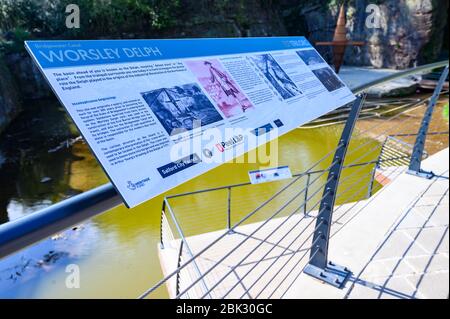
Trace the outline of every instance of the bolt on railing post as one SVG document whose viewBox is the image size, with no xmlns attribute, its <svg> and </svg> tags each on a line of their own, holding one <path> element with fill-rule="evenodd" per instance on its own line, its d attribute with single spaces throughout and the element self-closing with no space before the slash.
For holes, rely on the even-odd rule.
<svg viewBox="0 0 450 319">
<path fill-rule="evenodd" d="M 412 154 L 408 171 L 407 170 L 408 174 L 416 175 L 420 177 L 431 178 L 434 176 L 434 172 L 426 172 L 421 169 L 421 163 L 424 150 L 425 143 L 428 130 L 432 117 L 434 109 L 444 84 L 449 72 L 449 66 L 447 65 L 443 71 L 441 75 L 438 83 L 430 100 L 426 110 L 423 117 L 415 143 Z"/>
<path fill-rule="evenodd" d="M 307 216 L 308 216 L 307 206 L 308 198 L 308 193 L 310 182 L 310 175 L 311 175 L 308 171 L 307 177 L 305 190 L 304 195 L 304 203 L 303 207 L 304 215 Z"/>
<path fill-rule="evenodd" d="M 374 168 L 372 169 L 371 178 L 369 182 L 368 189 L 367 198 L 370 198 L 372 196 L 373 192 L 373 187 L 375 179 L 376 171 L 378 164 L 374 164 Z"/>
<path fill-rule="evenodd" d="M 166 202 L 164 199 L 162 206 L 161 214 L 160 225 L 160 243 L 161 249 L 164 249 L 163 234 L 163 221 L 165 212 Z"/>
<path fill-rule="evenodd" d="M 227 206 L 227 229 L 230 230 L 231 228 L 231 187 L 226 188 L 228 189 Z"/>
<path fill-rule="evenodd" d="M 181 238 L 180 243 L 180 245 L 178 257 L 177 266 L 178 271 L 176 277 L 176 292 L 175 296 L 178 296 L 180 292 L 180 274 L 181 270 L 179 269 L 181 265 L 181 261 L 183 246 L 184 241 Z"/>
<path fill-rule="evenodd" d="M 328 248 L 329 244 L 330 230 L 332 223 L 332 216 L 340 177 L 346 154 L 355 125 L 358 118 L 365 99 L 365 95 L 359 95 L 354 102 L 343 130 L 329 172 L 321 201 L 312 242 L 315 243 L 311 249 L 311 255 L 309 263 L 304 270 L 305 273 L 341 289 L 344 285 L 352 273 L 347 268 L 340 266 L 328 261 Z"/>
</svg>

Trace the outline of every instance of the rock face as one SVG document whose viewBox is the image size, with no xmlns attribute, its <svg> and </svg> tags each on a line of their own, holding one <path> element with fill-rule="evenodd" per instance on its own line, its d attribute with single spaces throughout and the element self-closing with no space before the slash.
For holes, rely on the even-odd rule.
<svg viewBox="0 0 450 319">
<path fill-rule="evenodd" d="M 23 103 L 23 101 L 35 100 L 54 96 L 49 86 L 37 68 L 32 62 L 30 57 L 25 53 L 15 53 L 2 58 L 0 55 L 0 134 L 5 128 L 22 110 L 24 105 L 29 105 L 29 103 Z"/>
<path fill-rule="evenodd" d="M 14 77 L 21 95 L 25 100 L 32 100 L 51 97 L 54 96 L 49 86 L 37 67 L 32 61 L 30 56 L 26 52 L 22 53 L 16 53 L 5 56 L 5 61 L 8 66 L 11 73 Z"/>
<path fill-rule="evenodd" d="M 434 61 L 438 58 L 442 48 L 447 27 L 447 12 L 449 4 L 447 0 L 388 0 L 382 1 L 355 0 L 347 2 L 347 26 L 349 39 L 366 41 L 366 45 L 362 47 L 348 47 L 344 63 L 352 65 L 366 65 L 378 68 L 385 68 L 404 69 L 419 64 Z M 332 39 L 339 8 L 335 5 L 329 5 L 317 0 L 309 0 L 299 6 L 297 11 L 291 11 L 290 15 L 298 16 L 303 23 L 303 27 L 294 31 L 305 33 L 312 42 Z M 331 50 L 327 48 L 318 48 L 328 61 L 331 61 Z M 283 5 L 290 6 L 292 1 L 285 1 Z"/>
</svg>

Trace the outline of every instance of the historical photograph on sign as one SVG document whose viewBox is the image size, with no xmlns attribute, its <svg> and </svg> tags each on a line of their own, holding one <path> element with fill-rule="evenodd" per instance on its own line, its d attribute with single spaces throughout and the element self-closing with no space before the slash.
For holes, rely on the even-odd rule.
<svg viewBox="0 0 450 319">
<path fill-rule="evenodd" d="M 296 51 L 300 58 L 308 65 L 313 65 L 325 63 L 325 62 L 315 50 L 302 50 L 300 51 Z"/>
<path fill-rule="evenodd" d="M 204 89 L 215 102 L 220 109 L 227 118 L 243 113 L 254 107 L 231 77 L 224 69 L 218 60 L 211 59 L 209 60 L 187 61 L 185 63 L 201 84 Z"/>
<path fill-rule="evenodd" d="M 170 88 L 163 88 L 141 93 L 144 99 L 163 126 L 169 135 L 171 135 L 183 129 L 188 131 L 194 129 L 194 122 L 201 124 L 203 126 L 222 120 L 222 117 L 210 101 L 197 84 L 192 83 Z"/>
<path fill-rule="evenodd" d="M 258 68 L 281 96 L 285 99 L 291 98 L 298 95 L 302 94 L 295 84 L 289 77 L 275 60 L 270 54 L 264 54 L 260 55 L 252 56 L 252 59 Z"/>
<path fill-rule="evenodd" d="M 329 67 L 325 67 L 325 68 L 318 69 L 316 70 L 312 70 L 312 71 L 325 87 L 330 92 L 334 91 L 342 87 L 344 87 L 344 85 L 337 77 Z"/>
</svg>

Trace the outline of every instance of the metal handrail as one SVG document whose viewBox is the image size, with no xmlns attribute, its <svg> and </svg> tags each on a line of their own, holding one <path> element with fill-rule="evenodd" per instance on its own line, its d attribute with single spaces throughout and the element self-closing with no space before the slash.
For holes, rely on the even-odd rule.
<svg viewBox="0 0 450 319">
<path fill-rule="evenodd" d="M 71 226 L 93 217 L 123 204 L 122 198 L 110 182 L 104 185 L 62 201 L 51 206 L 34 213 L 7 223 L 0 225 L 0 258 L 4 257 L 47 238 L 55 233 L 59 232 Z M 353 93 L 358 94 L 363 92 L 370 88 L 393 80 L 420 73 L 426 72 L 433 69 L 444 67 L 449 64 L 447 60 L 435 63 L 429 64 L 398 72 L 375 80 L 352 89 Z"/>
</svg>

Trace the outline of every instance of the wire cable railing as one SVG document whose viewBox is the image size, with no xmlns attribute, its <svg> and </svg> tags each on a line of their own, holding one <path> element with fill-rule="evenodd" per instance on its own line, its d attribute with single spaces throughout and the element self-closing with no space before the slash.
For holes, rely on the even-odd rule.
<svg viewBox="0 0 450 319">
<path fill-rule="evenodd" d="M 191 256 L 192 260 L 188 261 L 166 277 L 170 277 L 195 259 L 199 259 L 220 242 L 237 233 L 244 236 L 240 241 L 218 259 L 213 261 L 211 266 L 201 270 L 201 278 L 194 279 L 185 287 L 176 291 L 175 298 L 183 298 L 204 279 L 209 282 L 208 288 L 196 297 L 203 298 L 213 295 L 217 297 L 216 291 L 224 291 L 222 285 L 237 272 L 238 268 L 245 264 L 252 266 L 232 283 L 228 283 L 228 289 L 219 296 L 219 298 L 236 297 L 242 298 L 246 296 L 252 298 L 259 298 L 264 292 L 276 279 L 281 272 L 300 251 L 304 254 L 280 281 L 276 281 L 277 285 L 273 291 L 268 294 L 268 298 L 272 298 L 293 271 L 317 242 L 313 241 L 305 248 L 314 233 L 322 226 L 324 221 L 319 221 L 311 232 L 307 235 L 296 249 L 292 247 L 311 226 L 323 213 L 323 208 L 316 212 L 317 207 L 329 192 L 325 191 L 323 195 L 307 208 L 308 204 L 321 192 L 332 176 L 316 185 L 321 178 L 336 164 L 336 159 L 324 169 L 313 171 L 321 163 L 328 161 L 332 153 L 346 145 L 340 141 L 337 147 L 324 156 L 321 160 L 304 172 L 293 175 L 293 179 L 233 225 L 231 221 L 230 214 L 233 200 L 231 190 L 235 188 L 256 186 L 249 183 L 241 183 L 169 196 L 165 200 L 166 205 L 170 205 L 169 201 L 183 197 L 226 190 L 227 198 L 227 208 L 220 211 L 227 213 L 227 226 L 220 235 Z M 350 197 L 345 198 L 345 202 L 351 203 L 355 198 L 359 198 L 366 189 L 361 187 L 357 191 L 353 190 L 361 181 L 361 177 L 368 178 L 373 185 L 374 172 L 381 167 L 397 167 L 382 179 L 387 179 L 401 166 L 404 171 L 409 162 L 413 145 L 401 140 L 401 137 L 418 135 L 414 133 L 397 133 L 387 134 L 391 126 L 367 141 L 350 149 L 347 155 L 364 148 L 364 154 L 360 155 L 350 163 L 345 163 L 344 169 L 357 169 L 339 180 L 340 187 L 335 199 L 344 198 L 350 192 Z M 229 266 L 229 270 L 212 279 L 212 275 L 215 269 L 224 263 L 231 255 L 236 254 L 243 245 L 252 238 L 257 238 L 256 234 L 276 219 L 281 220 L 275 228 L 271 228 L 267 235 L 262 238 L 258 238 L 259 242 Z M 261 223 L 249 233 L 241 233 L 238 228 L 265 207 L 274 202 L 286 192 L 289 196 L 288 200 L 283 200 L 281 205 L 269 216 L 264 215 Z M 423 107 L 428 98 L 412 103 L 409 108 L 390 117 L 363 131 L 359 131 L 352 136 L 359 136 L 402 116 L 411 111 Z M 265 267 L 263 273 L 250 283 L 242 284 L 255 270 L 260 265 L 279 247 L 283 247 L 271 261 L 270 265 Z M 289 258 L 277 269 L 275 276 L 269 278 L 264 287 L 255 294 L 252 289 L 257 287 L 259 283 L 281 259 L 290 254 Z M 304 188 L 291 194 L 288 190 L 295 187 L 301 179 L 306 179 Z M 279 232 L 294 217 L 300 213 L 303 215 L 297 220 L 293 220 L 293 224 L 286 232 Z M 163 280 L 144 293 L 141 297 L 146 297 L 159 287 L 164 284 Z M 332 224 L 337 223 L 349 213 L 350 208 L 338 215 Z M 317 252 L 316 250 L 311 256 L 297 276 L 298 277 Z M 365 158 L 370 157 L 374 153 L 377 159 L 361 162 Z M 408 126 L 403 122 L 402 130 L 410 126 L 416 126 L 413 120 Z M 286 245 L 280 245 L 287 237 L 291 237 L 291 241 Z M 449 132 L 431 132 L 429 136 L 444 134 Z M 269 249 L 261 253 L 260 250 L 270 242 Z M 368 172 L 362 175 L 369 165 L 375 166 Z M 258 259 L 254 262 L 249 261 L 250 257 L 256 255 Z M 239 286 L 241 290 L 239 295 L 232 295 Z M 346 204 L 340 204 L 333 212 L 337 212 Z M 281 217 L 281 213 L 291 207 L 288 214 Z M 308 219 L 308 223 L 299 229 L 299 225 Z M 276 235 L 278 239 L 272 242 L 270 238 Z M 371 143 L 376 144 L 369 149 L 365 149 Z M 380 143 L 378 139 L 384 137 L 384 142 Z M 182 212 L 184 207 L 176 207 Z M 300 199 L 304 202 L 294 203 Z M 356 201 L 351 207 L 360 202 Z M 191 207 L 196 208 L 196 203 Z M 366 188 L 371 189 L 372 185 Z"/>
<path fill-rule="evenodd" d="M 314 210 L 317 205 L 318 205 L 319 201 L 310 209 L 310 210 L 307 215 Z M 245 260 L 250 256 L 250 254 L 247 256 L 238 263 L 236 267 L 238 266 Z M 255 234 L 257 231 L 258 230 L 262 228 L 263 227 L 259 227 L 258 229 L 248 236 L 248 238 L 251 238 L 251 235 Z M 232 272 L 231 270 L 228 274 L 221 278 L 223 279 L 231 273 Z M 180 297 L 186 292 L 182 292 L 177 296 Z M 353 183 L 346 189 L 350 189 L 355 183 Z M 269 238 L 271 236 L 267 236 L 263 241 L 263 242 Z M 316 193 L 311 196 L 308 200 L 313 197 L 317 193 L 317 189 L 316 192 Z M 304 189 L 299 192 L 300 194 L 306 190 Z M 318 178 L 317 178 L 310 184 L 312 185 Z M 214 289 L 217 285 L 217 283 L 215 286 L 210 289 L 210 290 Z M 257 247 L 258 248 L 260 247 L 258 246 L 252 251 L 256 251 Z M 193 286 L 198 282 L 195 282 L 191 285 Z M 208 274 L 207 273 L 203 273 L 204 276 Z M 220 262 L 219 261 L 216 265 L 220 264 Z M 225 259 L 228 256 L 224 256 L 226 257 L 222 259 Z M 373 164 L 376 162 L 370 162 Z M 323 171 L 321 175 L 319 177 L 323 175 Z M 294 182 L 298 180 L 297 178 Z M 289 185 L 290 187 L 293 183 Z M 349 166 L 352 167 L 356 167 L 354 166 Z M 352 163 L 350 164 L 354 164 L 356 163 Z M 209 269 L 210 271 L 213 269 Z M 404 155 L 403 159 L 405 157 Z M 361 167 L 363 167 L 362 164 Z M 289 245 L 288 249 L 290 247 Z M 270 252 L 271 251 L 267 252 L 270 253 Z M 282 255 L 281 253 L 280 257 Z M 285 207 L 287 206 L 286 204 Z M 280 212 L 275 212 L 278 213 Z M 235 249 L 237 248 L 236 246 Z M 186 289 L 187 290 L 190 288 Z M 291 214 L 290 216 L 292 216 Z M 222 261 L 224 260 L 220 260 Z M 345 194 L 345 191 L 344 192 Z M 298 198 L 298 195 L 297 196 Z M 301 206 L 300 207 L 301 209 Z"/>
</svg>

